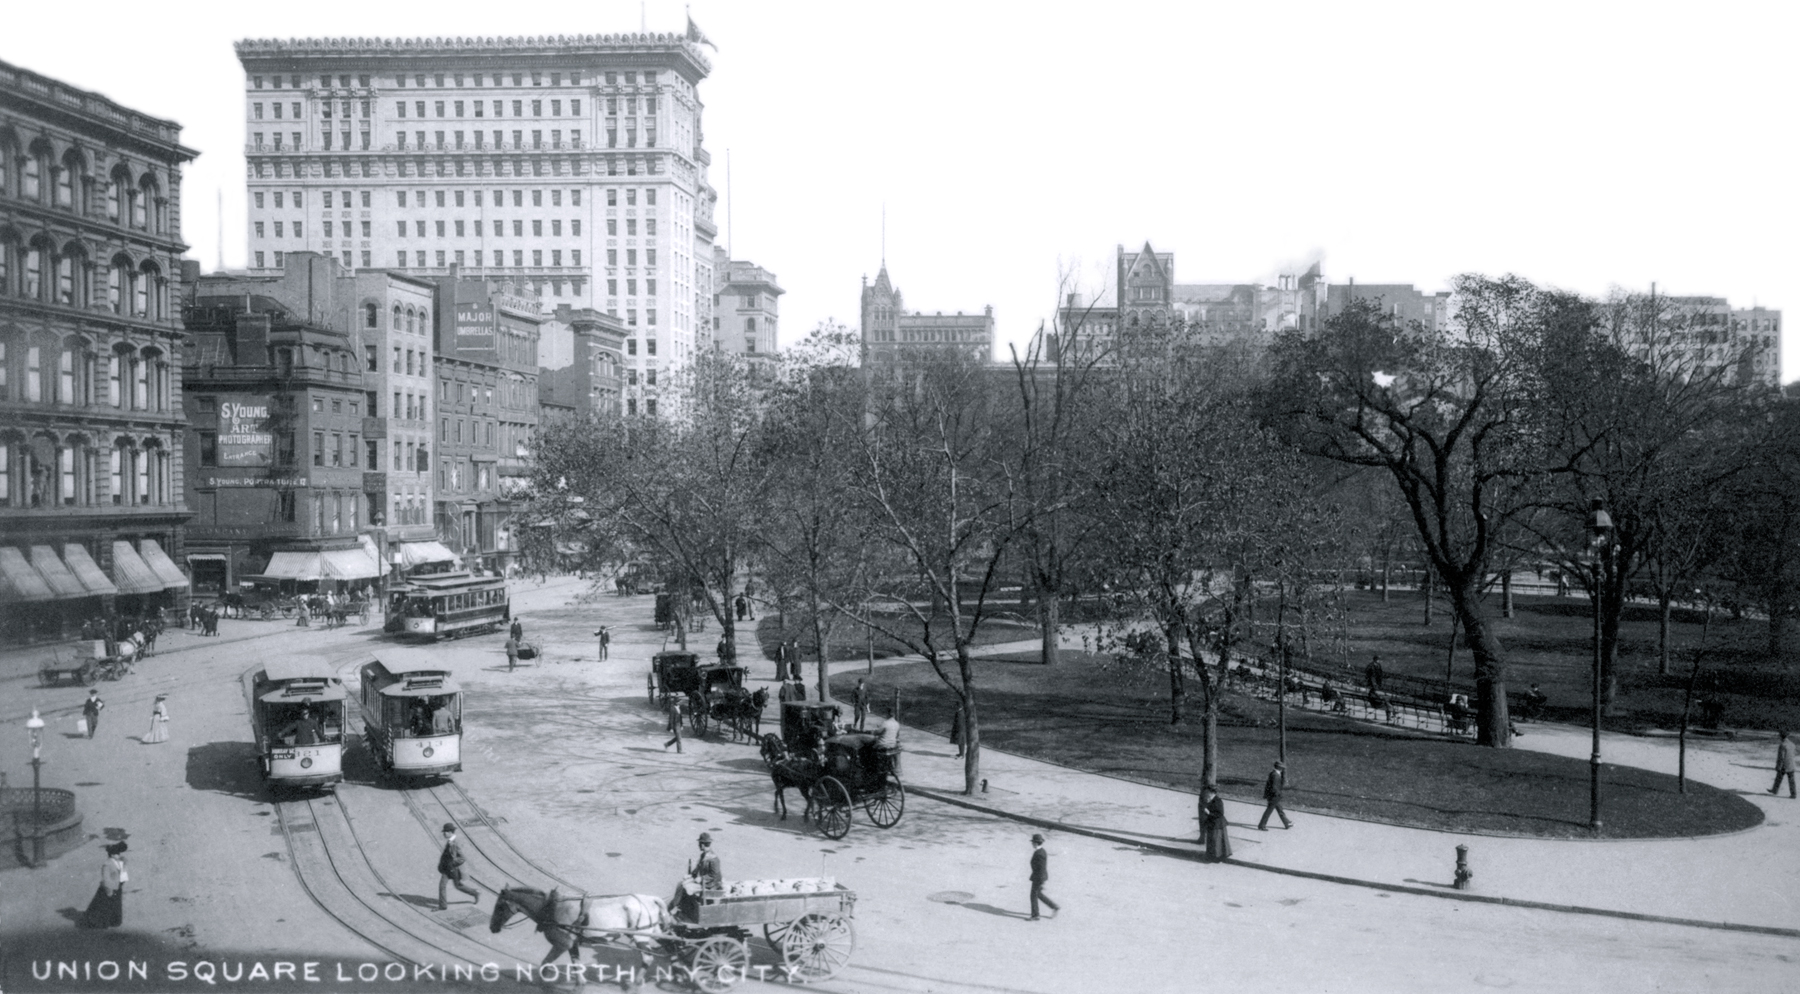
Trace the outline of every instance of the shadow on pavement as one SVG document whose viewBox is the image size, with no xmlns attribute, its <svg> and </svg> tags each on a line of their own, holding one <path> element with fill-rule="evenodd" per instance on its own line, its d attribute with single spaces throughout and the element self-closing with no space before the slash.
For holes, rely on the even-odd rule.
<svg viewBox="0 0 1800 994">
<path fill-rule="evenodd" d="M 220 793 L 259 800 L 267 800 L 253 743 L 238 741 L 218 741 L 192 747 L 187 752 L 186 781 L 191 789 Z"/>
<path fill-rule="evenodd" d="M 1029 917 L 1029 913 L 999 908 L 988 904 L 975 902 L 959 902 L 959 906 L 976 911 L 999 917 L 1023 920 Z"/>
</svg>

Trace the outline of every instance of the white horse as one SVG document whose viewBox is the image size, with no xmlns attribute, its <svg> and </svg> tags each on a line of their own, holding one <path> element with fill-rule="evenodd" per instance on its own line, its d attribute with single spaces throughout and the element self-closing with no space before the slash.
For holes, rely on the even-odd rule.
<svg viewBox="0 0 1800 994">
<path fill-rule="evenodd" d="M 567 897 L 554 890 L 548 893 L 534 888 L 506 886 L 497 894 L 489 930 L 498 934 L 515 915 L 526 915 L 551 944 L 551 949 L 539 966 L 548 965 L 566 951 L 571 963 L 578 963 L 582 940 L 636 948 L 646 977 L 652 973 L 657 942 L 648 932 L 668 934 L 672 927 L 665 900 L 650 895 L 589 896 Z M 635 987 L 622 977 L 620 987 Z"/>
</svg>

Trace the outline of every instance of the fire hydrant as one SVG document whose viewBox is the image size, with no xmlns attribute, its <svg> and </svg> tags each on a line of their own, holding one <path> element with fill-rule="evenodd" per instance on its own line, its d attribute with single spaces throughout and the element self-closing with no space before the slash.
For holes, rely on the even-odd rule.
<svg viewBox="0 0 1800 994">
<path fill-rule="evenodd" d="M 1459 844 L 1456 848 L 1456 863 L 1454 875 L 1454 888 L 1460 890 L 1468 890 L 1473 874 L 1468 865 L 1468 846 Z"/>
</svg>

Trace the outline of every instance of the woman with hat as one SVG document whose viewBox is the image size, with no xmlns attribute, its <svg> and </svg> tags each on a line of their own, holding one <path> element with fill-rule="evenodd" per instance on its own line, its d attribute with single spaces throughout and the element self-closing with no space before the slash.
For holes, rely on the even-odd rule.
<svg viewBox="0 0 1800 994">
<path fill-rule="evenodd" d="M 1214 862 L 1222 861 L 1231 857 L 1231 849 L 1227 828 L 1228 824 L 1222 799 L 1211 784 L 1203 787 L 1200 799 L 1200 810 L 1202 825 L 1202 839 L 1208 860 Z"/>
<path fill-rule="evenodd" d="M 83 915 L 82 924 L 90 928 L 110 928 L 122 925 L 122 885 L 129 880 L 123 855 L 128 849 L 127 843 L 121 841 L 105 847 L 109 859 L 102 867 L 102 878 L 94 896 Z"/>
<path fill-rule="evenodd" d="M 149 730 L 141 740 L 145 744 L 154 744 L 166 742 L 168 738 L 168 732 L 166 724 L 169 720 L 165 702 L 167 694 L 158 694 L 155 699 Z"/>
</svg>

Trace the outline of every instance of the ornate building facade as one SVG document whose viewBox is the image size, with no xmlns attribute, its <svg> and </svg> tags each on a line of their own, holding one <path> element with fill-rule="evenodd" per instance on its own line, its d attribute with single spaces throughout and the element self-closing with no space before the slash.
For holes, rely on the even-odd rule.
<svg viewBox="0 0 1800 994">
<path fill-rule="evenodd" d="M 715 192 L 709 183 L 698 86 L 711 70 L 697 33 L 466 39 L 364 39 L 246 40 L 236 46 L 244 77 L 250 269 L 276 270 L 288 251 L 326 252 L 348 269 L 389 268 L 416 276 L 445 277 L 454 265 L 462 276 L 509 281 L 554 306 L 588 307 L 613 316 L 665 364 L 679 364 L 710 336 Z"/>
<path fill-rule="evenodd" d="M 189 514 L 182 488 L 181 323 L 176 305 L 181 287 L 180 169 L 197 154 L 180 144 L 180 126 L 12 65 L 0 62 L 0 642 L 67 634 L 88 616 L 184 605 L 189 581 L 181 569 Z"/>
<path fill-rule="evenodd" d="M 714 348 L 739 354 L 756 367 L 772 362 L 778 350 L 779 297 L 786 292 L 778 284 L 774 273 L 752 262 L 729 259 L 723 248 L 715 248 L 714 263 L 715 280 L 714 313 Z"/>
<path fill-rule="evenodd" d="M 895 362 L 908 350 L 953 347 L 966 350 L 983 361 L 991 361 L 995 335 L 995 328 L 992 305 L 987 305 L 981 313 L 930 314 L 906 311 L 903 293 L 891 282 L 884 261 L 874 282 L 870 284 L 865 276 L 861 297 L 861 337 L 865 361 L 878 364 Z"/>
</svg>

